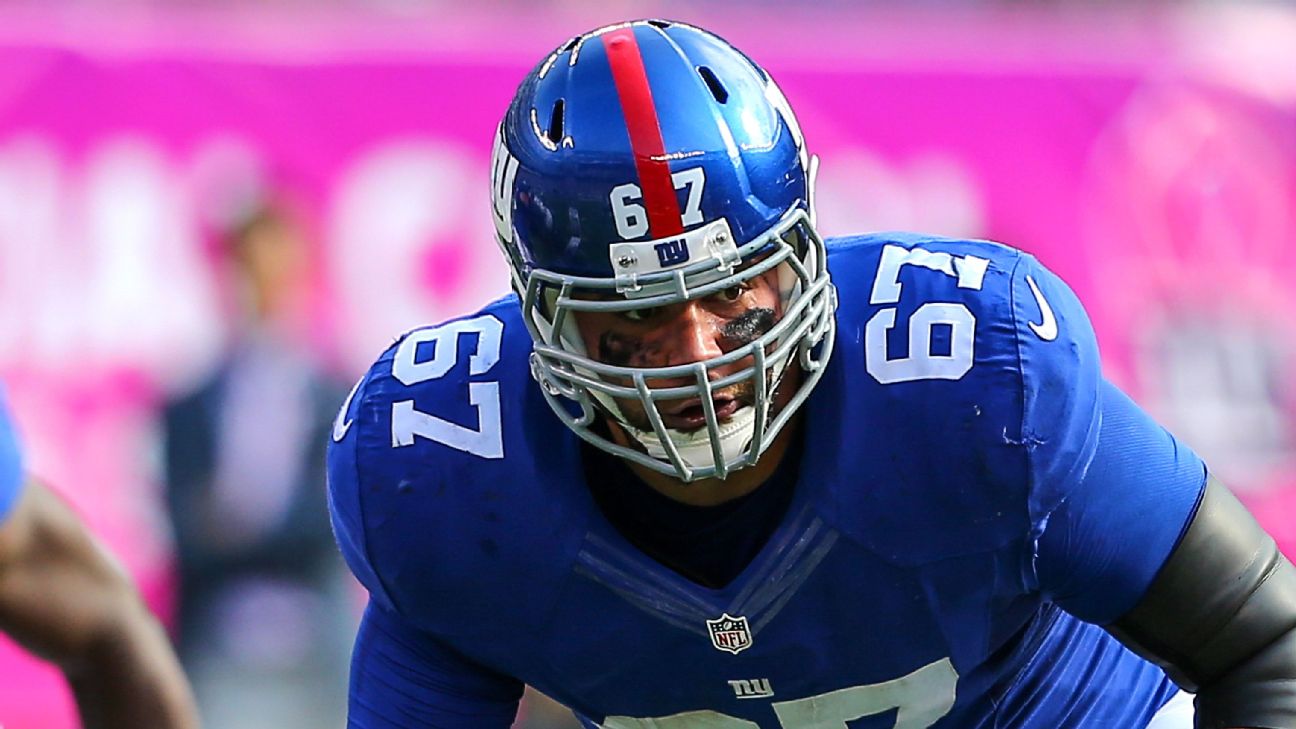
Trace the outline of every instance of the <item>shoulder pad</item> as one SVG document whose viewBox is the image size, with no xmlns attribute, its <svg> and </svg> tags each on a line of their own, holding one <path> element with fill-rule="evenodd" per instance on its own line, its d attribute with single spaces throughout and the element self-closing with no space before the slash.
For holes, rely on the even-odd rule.
<svg viewBox="0 0 1296 729">
<path fill-rule="evenodd" d="M 337 539 L 351 569 L 378 601 L 425 626 L 467 625 L 470 611 L 483 609 L 473 599 L 494 593 L 505 570 L 511 574 L 567 534 L 556 527 L 565 521 L 545 516 L 567 503 L 549 491 L 553 484 L 577 483 L 573 478 L 540 478 L 540 473 L 570 471 L 577 450 L 572 433 L 557 425 L 528 371 L 531 340 L 522 324 L 516 300 L 504 299 L 471 316 L 406 333 L 381 356 L 357 386 L 335 420 L 328 458 L 330 506 Z M 510 578 L 517 584 L 526 584 L 529 574 Z"/>
<path fill-rule="evenodd" d="M 874 473 L 882 484 L 842 491 L 840 498 L 853 504 L 841 510 L 869 527 L 852 529 L 877 551 L 911 563 L 1015 545 L 1026 555 L 1043 522 L 1092 456 L 1100 370 L 1092 329 L 1078 301 L 1064 284 L 1029 255 L 998 243 L 903 234 L 878 234 L 831 241 L 828 267 L 840 292 L 836 384 L 827 376 L 825 392 L 841 402 L 842 439 L 860 445 L 857 472 Z"/>
</svg>

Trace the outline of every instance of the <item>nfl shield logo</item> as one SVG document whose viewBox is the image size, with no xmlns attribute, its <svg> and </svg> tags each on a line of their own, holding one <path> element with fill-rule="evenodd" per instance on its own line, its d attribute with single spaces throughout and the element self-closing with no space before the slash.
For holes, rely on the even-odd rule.
<svg viewBox="0 0 1296 729">
<path fill-rule="evenodd" d="M 747 619 L 741 616 L 735 617 L 725 613 L 719 619 L 706 621 L 713 645 L 717 649 L 735 654 L 749 647 L 752 642 L 752 638 Z"/>
</svg>

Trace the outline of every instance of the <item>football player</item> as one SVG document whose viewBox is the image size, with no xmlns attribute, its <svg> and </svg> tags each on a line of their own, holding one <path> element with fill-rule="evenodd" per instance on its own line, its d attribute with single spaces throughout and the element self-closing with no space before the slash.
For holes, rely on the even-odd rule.
<svg viewBox="0 0 1296 729">
<path fill-rule="evenodd" d="M 598 29 L 564 43 L 525 77 L 497 132 L 492 168 L 494 221 L 516 292 L 475 314 L 403 335 L 359 382 L 336 418 L 329 461 L 331 507 L 342 552 L 371 595 L 354 651 L 350 727 L 508 728 L 524 681 L 573 709 L 586 726 L 610 729 L 840 729 L 864 727 L 1164 727 L 1192 699 L 1199 727 L 1296 727 L 1296 575 L 1269 538 L 1197 457 L 1103 378 L 1092 327 L 1072 291 L 1031 256 L 998 244 L 903 233 L 822 240 L 814 228 L 814 164 L 787 101 L 766 71 L 716 35 L 678 22 L 640 21 Z"/>
<path fill-rule="evenodd" d="M 190 690 L 163 629 L 139 597 L 125 572 L 94 540 L 71 510 L 45 486 L 25 475 L 17 442 L 0 390 L 0 629 L 31 652 L 56 664 L 63 671 L 75 698 L 83 726 L 89 729 L 195 729 L 199 724 Z"/>
</svg>

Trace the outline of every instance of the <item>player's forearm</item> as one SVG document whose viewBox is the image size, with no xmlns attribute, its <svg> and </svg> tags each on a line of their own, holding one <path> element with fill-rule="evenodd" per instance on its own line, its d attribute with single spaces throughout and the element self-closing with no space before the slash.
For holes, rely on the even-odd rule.
<svg viewBox="0 0 1296 729">
<path fill-rule="evenodd" d="M 196 729 L 199 725 L 194 701 L 185 678 L 168 640 L 160 625 L 140 603 L 129 610 L 119 624 L 107 628 L 93 640 L 88 642 L 83 652 L 62 662 L 62 667 L 73 692 L 85 729 L 122 729 L 142 727 L 161 729 Z"/>
<path fill-rule="evenodd" d="M 1138 653 L 1162 666 L 1179 685 L 1196 693 L 1197 725 L 1207 729 L 1220 726 L 1262 727 L 1296 727 L 1296 606 L 1296 569 L 1277 549 L 1273 541 L 1224 486 L 1211 477 L 1196 514 L 1180 542 L 1139 604 L 1107 629 Z"/>
</svg>

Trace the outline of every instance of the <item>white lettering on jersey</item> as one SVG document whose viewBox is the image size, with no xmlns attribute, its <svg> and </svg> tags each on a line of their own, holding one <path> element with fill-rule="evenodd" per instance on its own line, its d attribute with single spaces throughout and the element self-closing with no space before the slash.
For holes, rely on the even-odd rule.
<svg viewBox="0 0 1296 729">
<path fill-rule="evenodd" d="M 743 679 L 731 680 L 727 682 L 733 690 L 736 698 L 741 699 L 768 698 L 774 695 L 769 678 L 758 678 L 756 679 Z"/>
<path fill-rule="evenodd" d="M 926 729 L 947 714 L 954 705 L 958 675 L 948 657 L 922 667 L 902 677 L 881 683 L 845 688 L 810 697 L 772 703 L 782 729 L 849 729 L 849 723 L 864 717 L 897 710 L 892 729 Z M 711 710 L 695 710 L 664 717 L 652 718 L 636 718 L 624 716 L 608 716 L 601 726 L 605 729 L 760 729 L 756 723 Z"/>
<path fill-rule="evenodd" d="M 468 361 L 469 375 L 483 375 L 493 368 L 500 358 L 503 323 L 493 316 L 486 314 L 475 318 L 451 322 L 432 329 L 416 330 L 406 337 L 393 357 L 392 375 L 406 387 L 443 377 L 459 363 L 459 334 L 475 335 L 476 348 Z M 468 382 L 468 402 L 477 411 L 478 423 L 476 427 L 460 425 L 416 409 L 413 399 L 392 402 L 392 447 L 413 446 L 416 436 L 484 458 L 499 459 L 504 457 L 501 399 L 498 381 Z M 421 344 L 431 344 L 433 352 L 431 359 L 418 360 Z"/>
<path fill-rule="evenodd" d="M 865 359 L 867 371 L 880 383 L 887 384 L 933 379 L 958 380 L 970 370 L 974 361 L 976 318 L 963 303 L 927 302 L 917 308 L 907 324 L 909 351 L 906 357 L 888 357 L 887 334 L 895 327 L 898 307 L 881 308 L 867 321 L 865 333 Z M 989 259 L 968 255 L 955 257 L 946 252 L 928 250 L 918 247 L 908 249 L 892 244 L 884 247 L 873 284 L 869 304 L 899 304 L 902 290 L 900 271 L 906 265 L 916 266 L 957 279 L 958 288 L 981 291 Z M 930 347 L 937 326 L 949 329 L 949 354 L 933 354 Z"/>
</svg>

